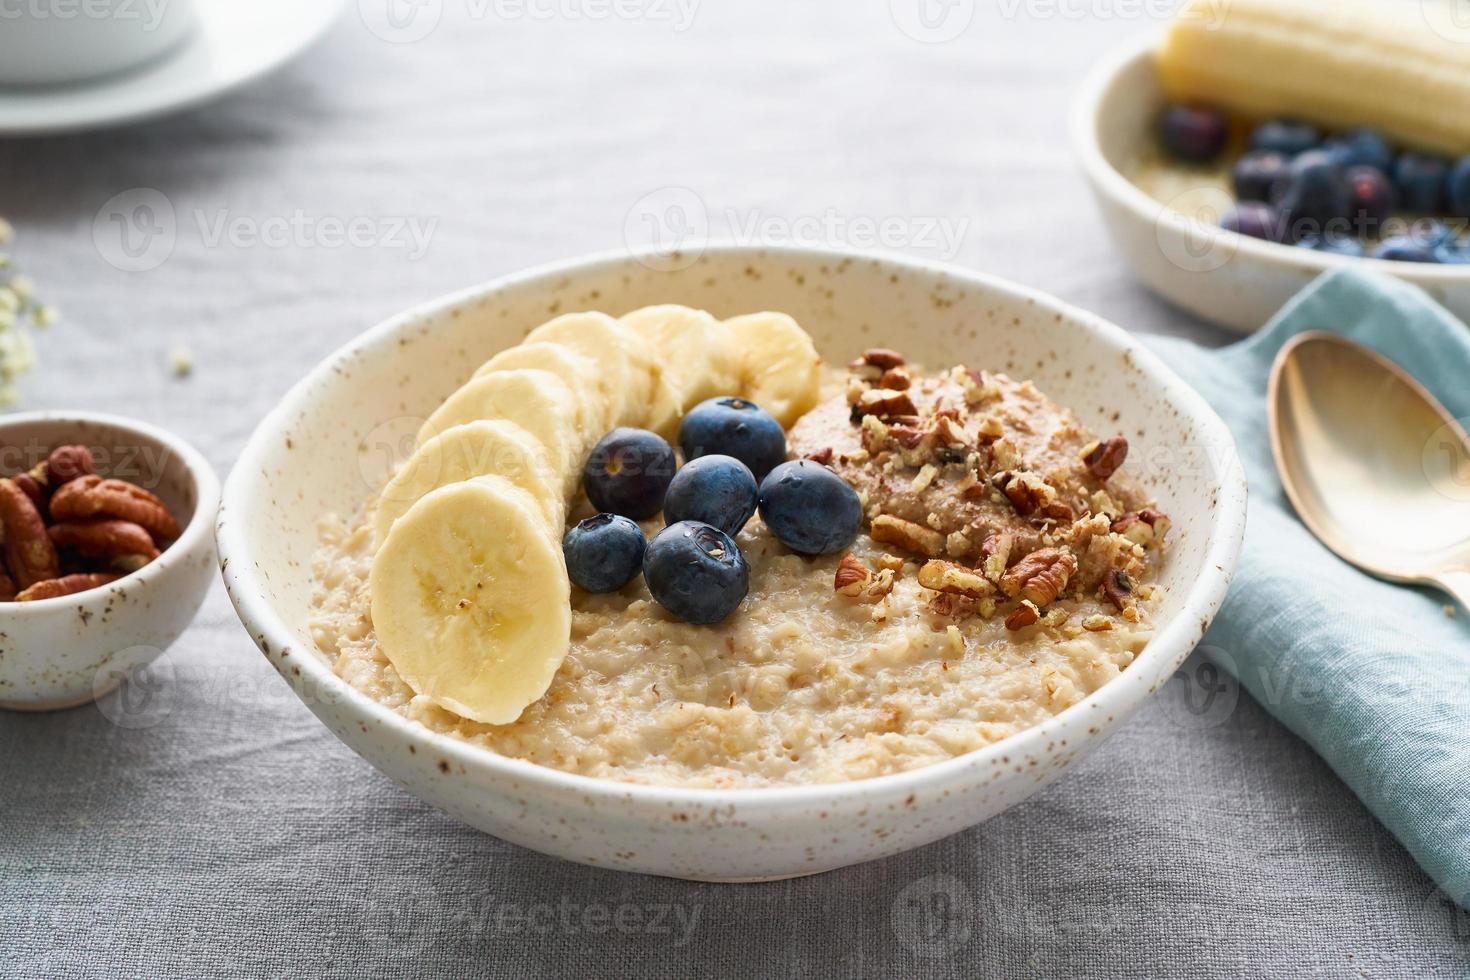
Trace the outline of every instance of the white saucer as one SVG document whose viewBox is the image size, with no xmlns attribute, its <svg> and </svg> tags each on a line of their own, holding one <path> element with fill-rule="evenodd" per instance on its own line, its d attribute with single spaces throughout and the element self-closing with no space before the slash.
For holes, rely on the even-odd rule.
<svg viewBox="0 0 1470 980">
<path fill-rule="evenodd" d="M 336 19 L 345 0 L 196 0 L 197 20 L 193 33 L 175 50 L 159 60 L 124 74 L 82 84 L 31 88 L 0 87 L 0 136 L 51 134 L 133 122 L 170 113 L 208 101 L 273 70 L 314 43 Z"/>
</svg>

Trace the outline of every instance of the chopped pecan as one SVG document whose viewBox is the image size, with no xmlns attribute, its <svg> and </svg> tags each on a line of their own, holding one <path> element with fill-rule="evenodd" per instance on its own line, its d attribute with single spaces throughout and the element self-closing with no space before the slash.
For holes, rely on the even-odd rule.
<svg viewBox="0 0 1470 980">
<path fill-rule="evenodd" d="M 906 363 L 906 358 L 898 352 L 887 348 L 869 348 L 862 353 L 861 358 L 862 363 L 884 370 L 900 367 Z"/>
<path fill-rule="evenodd" d="M 853 410 L 861 415 L 872 415 L 882 419 L 896 418 L 906 416 L 916 416 L 917 410 L 910 396 L 906 391 L 877 388 L 863 392 Z"/>
<path fill-rule="evenodd" d="M 843 556 L 839 563 L 834 576 L 834 590 L 840 594 L 851 597 L 856 597 L 869 585 L 873 577 L 872 570 L 852 553 Z"/>
<path fill-rule="evenodd" d="M 118 579 L 120 575 L 109 573 L 80 573 L 40 581 L 26 588 L 15 597 L 20 602 L 54 598 L 74 594 L 103 586 Z"/>
<path fill-rule="evenodd" d="M 38 479 L 30 472 L 16 474 L 12 479 L 26 494 L 40 513 L 44 516 L 47 509 L 46 489 Z"/>
<path fill-rule="evenodd" d="M 924 434 L 922 430 L 900 425 L 893 425 L 888 427 L 888 433 L 899 446 L 904 449 L 915 449 L 923 442 Z"/>
<path fill-rule="evenodd" d="M 1038 607 L 1029 601 L 1024 601 L 1007 616 L 1005 623 L 1006 628 L 1011 631 L 1017 631 L 1036 624 L 1041 619 Z"/>
<path fill-rule="evenodd" d="M 57 554 L 47 533 L 43 518 L 29 496 L 12 479 L 0 479 L 0 525 L 3 529 L 5 563 L 16 584 L 23 590 L 40 581 L 56 578 L 59 570 Z"/>
<path fill-rule="evenodd" d="M 967 436 L 962 426 L 954 419 L 946 415 L 937 418 L 934 428 L 936 440 L 943 445 L 951 447 L 962 447 L 967 445 Z"/>
<path fill-rule="evenodd" d="M 1054 501 L 1043 506 L 1042 510 L 1045 517 L 1061 522 L 1069 523 L 1075 520 L 1075 511 L 1070 505 L 1060 501 Z"/>
<path fill-rule="evenodd" d="M 1115 436 L 1110 438 L 1092 443 L 1083 449 L 1081 457 L 1085 466 L 1092 475 L 1101 480 L 1105 480 L 1112 476 L 1123 464 L 1128 454 L 1128 442 L 1123 436 Z"/>
<path fill-rule="evenodd" d="M 95 474 L 95 463 L 91 451 L 84 445 L 59 446 L 50 453 L 45 465 L 45 472 L 48 485 L 53 488 L 57 488 L 75 478 Z"/>
<path fill-rule="evenodd" d="M 880 515 L 872 521 L 871 536 L 873 541 L 894 545 L 905 550 L 935 558 L 944 553 L 944 536 L 933 529 L 889 515 Z"/>
<path fill-rule="evenodd" d="M 1027 516 L 1049 506 L 1055 498 L 1055 490 L 1041 478 L 1028 471 L 1014 473 L 1003 487 L 1003 492 L 1019 515 Z"/>
<path fill-rule="evenodd" d="M 967 404 L 973 406 L 998 398 L 1001 394 L 1000 388 L 980 371 L 966 367 L 959 367 L 951 374 L 961 386 Z"/>
<path fill-rule="evenodd" d="M 951 562 L 940 560 L 930 560 L 920 568 L 918 575 L 919 584 L 925 588 L 944 593 L 956 594 L 978 599 L 993 593 L 995 588 L 985 577 L 973 569 Z"/>
<path fill-rule="evenodd" d="M 976 601 L 970 597 L 955 593 L 947 593 L 941 592 L 935 594 L 926 604 L 928 609 L 933 615 L 950 618 L 961 618 L 974 614 L 977 610 Z"/>
<path fill-rule="evenodd" d="M 1133 583 L 1127 573 L 1118 569 L 1112 569 L 1104 576 L 1102 586 L 1105 597 L 1120 611 L 1125 610 L 1132 602 Z"/>
<path fill-rule="evenodd" d="M 1110 617 L 1099 614 L 1095 614 L 1087 617 L 1083 620 L 1082 625 L 1083 629 L 1092 632 L 1103 632 L 1113 630 L 1113 621 Z"/>
<path fill-rule="evenodd" d="M 47 530 L 54 546 L 71 549 L 85 558 L 121 558 L 125 556 L 138 556 L 151 560 L 160 555 L 148 531 L 136 523 L 113 519 L 58 523 Z"/>
<path fill-rule="evenodd" d="M 1065 588 L 1078 566 L 1077 558 L 1070 553 L 1056 548 L 1042 548 L 1027 555 L 1002 576 L 1000 584 L 1004 592 L 1012 598 L 1018 597 L 1042 607 L 1055 600 Z"/>
<path fill-rule="evenodd" d="M 981 551 L 984 574 L 993 582 L 999 582 L 1008 567 L 1013 541 L 1012 535 L 1004 532 L 992 532 L 982 542 Z"/>
<path fill-rule="evenodd" d="M 804 458 L 822 465 L 827 465 L 831 463 L 834 455 L 834 451 L 833 447 L 829 446 L 807 454 Z"/>
<path fill-rule="evenodd" d="M 73 479 L 58 489 L 51 499 L 51 515 L 59 521 L 83 520 L 96 517 L 111 517 L 129 521 L 142 526 L 158 541 L 176 539 L 181 532 L 177 522 L 160 499 L 148 491 L 121 480 L 103 478 L 94 474 Z"/>
<path fill-rule="evenodd" d="M 878 383 L 881 388 L 891 390 L 907 390 L 911 387 L 912 379 L 908 372 L 902 368 L 890 368 L 881 375 Z"/>
</svg>

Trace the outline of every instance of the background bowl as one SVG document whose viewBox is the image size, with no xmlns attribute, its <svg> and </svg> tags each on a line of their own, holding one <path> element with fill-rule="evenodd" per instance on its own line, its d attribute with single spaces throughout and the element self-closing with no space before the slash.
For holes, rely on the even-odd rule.
<svg viewBox="0 0 1470 980">
<path fill-rule="evenodd" d="M 165 431 L 143 423 L 105 414 L 37 412 L 0 416 L 0 466 L 8 473 L 31 468 L 59 444 L 84 444 L 92 450 L 100 474 L 125 479 L 153 492 L 168 505 L 184 531 L 155 561 L 109 585 L 70 596 L 20 603 L 0 603 L 0 709 L 49 710 L 85 704 L 113 690 L 128 674 L 157 658 L 191 623 L 213 578 L 215 546 L 211 532 L 219 501 L 219 484 L 207 461 L 192 447 Z"/>
<path fill-rule="evenodd" d="M 1340 256 L 1246 237 L 1217 227 L 1227 196 L 1187 213 L 1165 206 L 1128 179 L 1139 159 L 1156 143 L 1155 124 L 1165 101 L 1155 66 L 1156 37 L 1148 37 L 1128 44 L 1109 56 L 1090 73 L 1077 96 L 1071 126 L 1073 143 L 1110 235 L 1135 273 L 1154 291 L 1201 318 L 1246 333 L 1260 328 L 1293 296 L 1324 271 L 1349 263 L 1360 263 L 1419 286 L 1462 320 L 1470 320 L 1470 266 L 1429 265 Z"/>
<path fill-rule="evenodd" d="M 812 873 L 891 854 L 961 831 L 1028 797 L 1092 749 L 1165 681 L 1196 644 L 1224 597 L 1244 529 L 1245 485 L 1228 430 L 1196 394 L 1121 329 L 1042 295 L 997 279 L 925 263 L 814 250 L 727 247 L 663 261 L 620 253 L 546 267 L 474 287 L 393 317 L 326 359 L 259 426 L 227 481 L 218 537 L 226 587 L 251 636 L 300 697 L 344 742 L 408 790 L 474 827 L 537 850 L 604 867 L 703 879 L 742 880 Z M 557 313 L 593 307 L 615 314 L 660 301 L 706 308 L 719 317 L 766 309 L 787 311 L 806 327 L 829 362 L 841 364 L 869 345 L 895 346 L 917 361 L 945 365 L 960 361 L 1030 377 L 1102 430 L 1125 432 L 1133 445 L 1130 464 L 1174 520 L 1175 546 L 1161 579 L 1170 589 L 1156 637 L 1121 677 L 1061 715 L 998 745 L 921 770 L 846 784 L 735 790 L 647 787 L 571 775 L 507 758 L 428 731 L 348 687 L 313 646 L 308 626 L 318 519 L 326 512 L 351 513 L 382 484 L 394 457 L 409 447 L 420 420 L 487 358 Z"/>
</svg>

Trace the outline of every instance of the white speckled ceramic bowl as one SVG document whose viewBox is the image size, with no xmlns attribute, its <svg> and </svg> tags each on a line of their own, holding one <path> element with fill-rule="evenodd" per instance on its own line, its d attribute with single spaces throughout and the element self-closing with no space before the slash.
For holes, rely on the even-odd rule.
<svg viewBox="0 0 1470 980">
<path fill-rule="evenodd" d="M 209 464 L 197 451 L 171 434 L 147 424 L 104 414 L 39 412 L 0 416 L 0 468 L 9 473 L 31 468 L 59 444 L 85 444 L 92 450 L 100 473 L 129 480 L 154 492 L 167 504 L 183 528 L 182 535 L 153 562 L 107 586 L 64 597 L 20 603 L 0 603 L 0 708 L 19 710 L 52 710 L 85 704 L 111 691 L 130 673 L 157 658 L 190 624 L 214 578 L 215 556 L 212 530 L 220 496 L 219 484 Z"/>
<path fill-rule="evenodd" d="M 530 848 L 597 866 L 701 879 L 750 880 L 818 872 L 903 851 L 970 827 L 1030 796 L 1092 749 L 1168 678 L 1196 644 L 1226 593 L 1244 528 L 1245 486 L 1229 431 L 1197 395 L 1120 328 L 1030 290 L 982 275 L 924 263 L 808 249 L 711 248 L 678 271 L 660 272 L 621 252 L 532 270 L 430 302 L 381 324 L 324 361 L 261 423 L 227 482 L 218 538 L 226 586 L 245 625 L 270 661 L 314 712 L 347 744 L 410 791 L 473 826 Z M 1161 581 L 1170 589 L 1157 635 L 1122 677 L 1053 719 L 998 745 L 929 768 L 847 784 L 728 791 L 631 785 L 568 774 L 498 755 L 431 732 L 347 687 L 313 646 L 308 626 L 318 517 L 357 509 L 384 478 L 389 460 L 382 449 L 415 428 L 395 419 L 424 416 L 488 357 L 557 313 L 594 307 L 616 314 L 661 301 L 707 308 L 719 317 L 766 309 L 789 311 L 807 328 L 828 360 L 841 364 L 869 345 L 892 346 L 933 365 L 962 361 L 1031 378 L 1102 430 L 1125 433 L 1135 447 L 1129 461 L 1174 520 L 1174 547 Z"/>
<path fill-rule="evenodd" d="M 1470 266 L 1430 265 L 1341 256 L 1254 239 L 1218 228 L 1217 221 L 1230 196 L 1221 192 L 1216 200 L 1193 202 L 1199 213 L 1187 213 L 1167 207 L 1128 179 L 1146 148 L 1155 145 L 1155 123 L 1165 101 L 1155 66 L 1156 37 L 1147 37 L 1122 47 L 1094 68 L 1077 96 L 1072 121 L 1072 140 L 1111 237 L 1129 265 L 1149 288 L 1190 312 L 1229 329 L 1250 333 L 1264 325 L 1284 304 L 1321 273 L 1348 263 L 1395 276 L 1422 288 L 1462 320 L 1470 320 Z"/>
</svg>

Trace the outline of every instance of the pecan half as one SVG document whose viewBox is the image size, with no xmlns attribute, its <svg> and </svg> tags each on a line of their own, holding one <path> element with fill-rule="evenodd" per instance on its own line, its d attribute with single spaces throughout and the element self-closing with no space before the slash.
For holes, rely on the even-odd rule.
<svg viewBox="0 0 1470 980">
<path fill-rule="evenodd" d="M 872 521 L 870 534 L 873 541 L 897 546 L 905 550 L 933 557 L 944 554 L 945 539 L 943 535 L 927 527 L 889 515 L 880 515 Z"/>
<path fill-rule="evenodd" d="M 902 368 L 890 368 L 883 373 L 879 381 L 879 386 L 884 389 L 895 390 L 906 390 L 911 387 L 912 379 L 908 372 Z"/>
<path fill-rule="evenodd" d="M 1002 577 L 1000 585 L 1004 592 L 1012 598 L 1018 597 L 1042 607 L 1055 600 L 1065 587 L 1078 566 L 1077 558 L 1070 553 L 1056 548 L 1043 548 L 1026 555 Z"/>
<path fill-rule="evenodd" d="M 1105 597 L 1120 611 L 1125 610 L 1132 602 L 1133 583 L 1127 573 L 1118 569 L 1112 569 L 1104 576 L 1102 586 Z"/>
<path fill-rule="evenodd" d="M 874 415 L 881 419 L 915 416 L 918 411 L 907 391 L 876 388 L 863 393 L 854 407 L 854 412 L 860 415 Z"/>
<path fill-rule="evenodd" d="M 23 590 L 15 598 L 20 602 L 54 598 L 78 593 L 100 587 L 118 579 L 120 576 L 110 573 L 80 573 L 40 581 Z"/>
<path fill-rule="evenodd" d="M 47 508 L 46 489 L 36 477 L 30 472 L 16 474 L 12 479 L 27 495 L 44 518 Z"/>
<path fill-rule="evenodd" d="M 1105 480 L 1112 476 L 1124 463 L 1128 454 L 1128 443 L 1125 437 L 1116 436 L 1108 439 L 1091 443 L 1082 450 L 1081 458 L 1088 471 L 1095 477 L 1101 480 Z"/>
<path fill-rule="evenodd" d="M 160 555 L 148 531 L 136 523 L 112 518 L 94 521 L 58 523 L 47 530 L 54 546 L 73 550 L 85 558 L 117 558 L 125 556 L 140 556 L 152 560 Z"/>
<path fill-rule="evenodd" d="M 60 487 L 53 496 L 50 505 L 52 516 L 59 521 L 83 520 L 96 517 L 110 517 L 130 521 L 143 527 L 157 540 L 172 540 L 180 535 L 178 523 L 160 499 L 148 491 L 122 480 L 106 479 L 94 474 L 76 478 Z"/>
<path fill-rule="evenodd" d="M 1024 601 L 1007 616 L 1005 623 L 1006 628 L 1011 631 L 1017 631 L 1036 624 L 1041 618 L 1038 608 L 1029 601 Z"/>
<path fill-rule="evenodd" d="M 930 560 L 920 568 L 918 575 L 919 585 L 938 592 L 961 595 L 977 599 L 994 593 L 994 586 L 975 570 L 955 563 L 939 560 Z"/>
<path fill-rule="evenodd" d="M 44 580 L 56 578 L 59 570 L 57 553 L 47 533 L 43 518 L 29 496 L 12 479 L 0 479 L 0 524 L 3 528 L 5 563 L 16 584 L 22 589 Z"/>
<path fill-rule="evenodd" d="M 50 453 L 45 465 L 45 476 L 50 487 L 57 488 L 75 478 L 95 473 L 95 462 L 91 451 L 84 445 L 59 446 Z"/>
<path fill-rule="evenodd" d="M 883 348 L 868 348 L 861 356 L 861 361 L 866 364 L 886 371 L 890 369 L 900 367 L 906 363 L 906 358 L 900 353 L 891 349 Z"/>
</svg>

